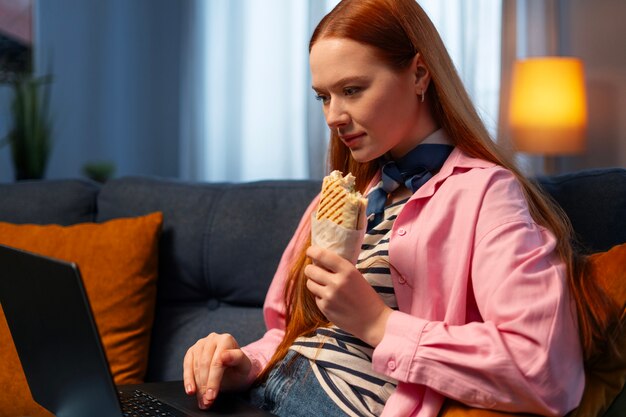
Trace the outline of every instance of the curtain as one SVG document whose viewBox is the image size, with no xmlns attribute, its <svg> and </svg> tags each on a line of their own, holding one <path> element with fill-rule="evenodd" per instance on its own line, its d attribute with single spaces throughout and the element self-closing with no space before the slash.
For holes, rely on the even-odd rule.
<svg viewBox="0 0 626 417">
<path fill-rule="evenodd" d="M 247 181 L 271 178 L 321 178 L 325 172 L 325 157 L 329 134 L 319 103 L 314 100 L 308 66 L 308 41 L 314 27 L 325 14 L 335 6 L 338 0 L 191 0 L 185 15 L 188 22 L 181 52 L 182 92 L 181 105 L 181 178 L 214 181 Z M 495 134 L 498 104 L 501 0 L 419 0 L 440 32 L 467 87 L 491 132 Z"/>
<path fill-rule="evenodd" d="M 500 77 L 501 83 L 500 103 L 498 111 L 498 142 L 513 155 L 514 151 L 508 131 L 508 107 L 513 64 L 516 59 L 536 56 L 559 55 L 560 44 L 559 40 L 560 28 L 558 23 L 559 7 L 559 0 L 534 1 L 530 0 L 502 0 L 501 71 Z M 543 157 L 517 154 L 516 161 L 524 173 L 528 175 L 535 175 L 543 173 Z"/>
<path fill-rule="evenodd" d="M 497 129 L 500 81 L 500 44 L 501 22 L 501 0 L 418 0 L 437 28 L 473 101 L 490 133 L 495 137 Z"/>
<path fill-rule="evenodd" d="M 269 178 L 310 178 L 312 174 L 321 175 L 324 166 L 312 167 L 308 155 L 324 155 L 318 148 L 323 145 L 324 135 L 318 126 L 321 113 L 312 110 L 312 94 L 308 72 L 308 40 L 313 25 L 325 12 L 324 3 L 304 0 L 195 0 L 188 14 L 191 23 L 186 37 L 188 53 L 184 54 L 183 100 L 181 138 L 184 150 L 181 154 L 181 177 L 190 179 L 216 181 L 247 181 Z M 315 146 L 308 142 L 309 132 L 321 145 Z"/>
</svg>

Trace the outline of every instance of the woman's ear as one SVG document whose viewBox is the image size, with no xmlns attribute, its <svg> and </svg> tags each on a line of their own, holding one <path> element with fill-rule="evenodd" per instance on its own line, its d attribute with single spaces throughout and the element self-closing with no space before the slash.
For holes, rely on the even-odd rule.
<svg viewBox="0 0 626 417">
<path fill-rule="evenodd" d="M 421 54 L 417 53 L 414 58 L 412 64 L 413 73 L 415 74 L 415 93 L 421 98 L 426 91 L 429 85 L 430 81 L 430 74 L 428 69 L 421 58 Z"/>
</svg>

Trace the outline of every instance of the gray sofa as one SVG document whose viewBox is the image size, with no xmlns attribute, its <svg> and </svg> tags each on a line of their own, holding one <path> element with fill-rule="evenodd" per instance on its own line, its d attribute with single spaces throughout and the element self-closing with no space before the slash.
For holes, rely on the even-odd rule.
<svg viewBox="0 0 626 417">
<path fill-rule="evenodd" d="M 9 183 L 0 184 L 0 221 L 43 224 L 53 223 L 65 225 L 91 221 L 100 222 L 115 218 L 140 215 L 161 210 L 164 215 L 163 233 L 160 240 L 158 294 L 147 378 L 150 382 L 182 379 L 182 359 L 187 348 L 197 340 L 211 332 L 230 332 L 242 345 L 254 340 L 263 334 L 262 303 L 280 256 L 307 205 L 321 187 L 319 181 L 270 181 L 236 184 L 194 183 L 151 177 L 127 177 L 110 181 L 103 185 L 81 179 Z M 617 168 L 584 171 L 555 177 L 538 178 L 539 182 L 566 210 L 587 252 L 604 251 L 616 244 L 626 242 L 626 170 Z M 626 408 L 623 394 L 609 413 Z"/>
</svg>

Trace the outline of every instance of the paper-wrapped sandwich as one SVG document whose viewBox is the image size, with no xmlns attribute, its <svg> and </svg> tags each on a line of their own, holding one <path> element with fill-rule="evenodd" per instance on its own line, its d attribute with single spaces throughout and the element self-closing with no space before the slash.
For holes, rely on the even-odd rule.
<svg viewBox="0 0 626 417">
<path fill-rule="evenodd" d="M 366 225 L 365 212 L 367 204 L 367 199 L 363 198 L 360 192 L 355 191 L 355 178 L 350 172 L 344 177 L 340 171 L 334 171 L 324 178 L 318 208 L 312 219 L 312 244 L 332 250 L 355 264 L 357 260 Z"/>
<path fill-rule="evenodd" d="M 316 220 L 327 219 L 333 222 L 348 229 L 358 229 L 359 221 L 359 216 L 362 215 L 363 209 L 367 205 L 367 200 L 362 197 L 360 192 L 354 190 L 355 184 L 355 178 L 350 172 L 344 177 L 341 172 L 336 170 L 332 172 L 324 178 L 322 186 L 320 201 L 316 215 Z"/>
</svg>

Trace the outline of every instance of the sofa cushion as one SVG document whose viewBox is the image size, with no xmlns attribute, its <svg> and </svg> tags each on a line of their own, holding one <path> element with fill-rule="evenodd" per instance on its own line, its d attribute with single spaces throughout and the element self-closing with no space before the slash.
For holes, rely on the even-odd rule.
<svg viewBox="0 0 626 417">
<path fill-rule="evenodd" d="M 207 284 L 211 291 L 211 296 L 221 301 L 233 304 L 249 306 L 262 306 L 270 283 L 278 265 L 278 261 L 292 236 L 304 211 L 320 188 L 319 184 L 307 189 L 296 183 L 253 183 L 228 187 L 224 190 L 211 215 L 210 224 L 204 239 L 203 257 L 206 268 Z"/>
<path fill-rule="evenodd" d="M 204 187 L 199 184 L 187 183 L 170 180 L 151 178 L 134 178 L 129 177 L 108 181 L 103 187 L 98 197 L 98 210 L 97 221 L 101 222 L 115 218 L 142 215 L 155 211 L 162 211 L 164 218 L 159 253 L 159 297 L 166 300 L 203 301 L 206 297 L 207 290 L 203 269 L 203 238 L 207 232 L 208 216 L 221 193 L 222 185 L 211 185 Z"/>
<path fill-rule="evenodd" d="M 52 180 L 48 181 L 24 181 L 8 184 L 0 184 L 0 221 L 16 223 L 53 224 L 68 225 L 83 222 L 90 222 L 95 220 L 97 195 L 99 190 L 99 185 L 94 182 L 85 180 Z"/>
<path fill-rule="evenodd" d="M 551 177 L 543 177 L 538 179 L 540 184 L 559 204 L 566 212 L 576 232 L 584 246 L 585 252 L 589 253 L 605 251 L 616 245 L 626 242 L 626 227 L 617 227 L 624 224 L 626 214 L 626 169 L 616 168 L 612 169 L 598 169 L 581 171 L 574 173 Z"/>
<path fill-rule="evenodd" d="M 162 217 L 161 213 L 155 213 L 144 217 L 113 220 L 102 224 L 84 223 L 66 227 L 57 225 L 22 225 L 0 222 L 0 243 L 63 260 L 77 263 L 81 271 L 85 287 L 115 382 L 119 384 L 141 382 L 145 377 L 156 295 L 157 261 L 157 246 Z M 0 361 L 3 365 L 0 371 L 0 384 L 4 392 L 0 399 L 0 414 L 11 415 L 49 415 L 32 403 L 27 385 L 3 315 L 0 311 Z"/>
<path fill-rule="evenodd" d="M 211 300 L 246 306 L 261 306 L 281 255 L 307 205 L 319 189 L 319 182 L 274 181 L 240 184 L 222 184 L 194 183 L 145 177 L 130 177 L 107 182 L 98 196 L 98 222 L 118 217 L 141 215 L 153 211 L 163 211 L 164 221 L 160 249 L 160 269 L 159 298 L 169 301 L 204 302 Z"/>
</svg>

